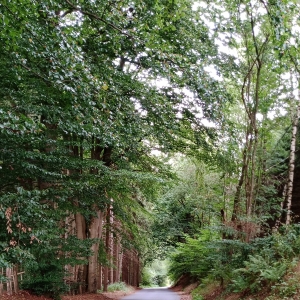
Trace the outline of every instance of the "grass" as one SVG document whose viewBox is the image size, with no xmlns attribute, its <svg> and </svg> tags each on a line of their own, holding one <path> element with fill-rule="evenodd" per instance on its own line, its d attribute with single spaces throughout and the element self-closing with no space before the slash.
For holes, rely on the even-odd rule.
<svg viewBox="0 0 300 300">
<path fill-rule="evenodd" d="M 108 285 L 108 292 L 122 291 L 126 291 L 126 292 L 130 290 L 130 288 L 123 282 L 118 282 Z"/>
</svg>

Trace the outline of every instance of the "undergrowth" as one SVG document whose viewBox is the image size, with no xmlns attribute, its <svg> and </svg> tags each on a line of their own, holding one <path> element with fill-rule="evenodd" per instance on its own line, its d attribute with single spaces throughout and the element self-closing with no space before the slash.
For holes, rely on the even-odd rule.
<svg viewBox="0 0 300 300">
<path fill-rule="evenodd" d="M 205 299 L 205 295 L 209 295 L 214 292 L 216 288 L 218 285 L 218 283 L 208 278 L 206 278 L 206 279 L 202 281 L 202 283 L 198 285 L 198 287 L 193 290 L 191 294 L 192 294 L 192 296 L 193 300 L 203 300 Z"/>
<path fill-rule="evenodd" d="M 126 291 L 126 292 L 130 290 L 130 288 L 123 282 L 115 282 L 117 283 L 113 283 L 109 285 L 108 286 L 108 292 L 122 291 Z"/>
<path fill-rule="evenodd" d="M 210 289 L 210 282 L 216 282 L 215 286 L 220 286 L 227 292 L 243 293 L 252 294 L 257 293 L 263 289 L 270 291 L 268 300 L 276 300 L 275 296 L 281 296 L 277 299 L 289 299 L 299 292 L 300 288 L 299 278 L 292 273 L 292 271 L 298 263 L 300 252 L 300 225 L 287 226 L 289 227 L 280 228 L 280 232 L 261 238 L 257 238 L 248 243 L 238 240 L 212 239 L 202 236 L 196 239 L 187 239 L 187 244 L 180 244 L 171 261 L 170 274 L 174 280 L 182 272 L 201 282 L 200 286 L 193 292 L 193 300 L 202 300 L 201 295 L 207 294 L 206 287 Z"/>
</svg>

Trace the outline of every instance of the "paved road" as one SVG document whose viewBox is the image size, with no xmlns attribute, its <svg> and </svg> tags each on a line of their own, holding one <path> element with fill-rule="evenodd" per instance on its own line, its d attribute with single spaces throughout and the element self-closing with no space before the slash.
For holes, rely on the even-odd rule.
<svg viewBox="0 0 300 300">
<path fill-rule="evenodd" d="M 180 300 L 180 297 L 174 292 L 166 288 L 146 288 L 148 289 L 143 289 L 131 295 L 122 298 L 122 300 Z"/>
</svg>

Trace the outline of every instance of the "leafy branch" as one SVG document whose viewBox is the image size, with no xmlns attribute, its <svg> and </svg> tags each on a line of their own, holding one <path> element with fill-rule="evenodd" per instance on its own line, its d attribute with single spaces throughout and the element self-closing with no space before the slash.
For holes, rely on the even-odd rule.
<svg viewBox="0 0 300 300">
<path fill-rule="evenodd" d="M 64 0 L 72 7 L 73 11 L 78 11 L 84 15 L 86 15 L 90 17 L 98 20 L 106 24 L 114 29 L 118 31 L 122 34 L 134 39 L 137 38 L 129 34 L 125 31 L 120 28 L 112 23 L 105 20 L 101 17 L 95 14 L 88 11 L 84 10 L 79 7 L 78 7 L 72 3 L 68 0 Z"/>
</svg>

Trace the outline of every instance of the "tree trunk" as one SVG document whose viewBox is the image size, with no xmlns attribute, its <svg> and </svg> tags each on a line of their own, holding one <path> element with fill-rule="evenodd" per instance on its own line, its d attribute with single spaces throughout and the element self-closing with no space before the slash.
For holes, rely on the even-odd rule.
<svg viewBox="0 0 300 300">
<path fill-rule="evenodd" d="M 121 242 L 119 237 L 118 234 L 115 238 L 114 256 L 114 263 L 115 267 L 114 272 L 114 282 L 120 282 L 120 258 L 121 246 Z"/>
<path fill-rule="evenodd" d="M 300 90 L 298 93 L 298 97 L 296 113 L 293 119 L 292 128 L 292 135 L 290 149 L 289 163 L 288 174 L 288 180 L 286 188 L 286 196 L 285 203 L 287 204 L 286 223 L 287 225 L 291 223 L 291 212 L 292 198 L 295 168 L 295 161 L 296 143 L 297 131 L 299 122 L 300 112 Z"/>
<path fill-rule="evenodd" d="M 17 294 L 19 292 L 19 288 L 18 273 L 18 265 L 16 265 L 18 264 L 14 265 L 13 270 L 13 276 L 14 292 Z"/>
<path fill-rule="evenodd" d="M 8 295 L 12 295 L 13 292 L 11 291 L 13 291 L 12 286 L 12 269 L 10 268 L 6 268 L 6 272 L 7 284 L 6 282 L 7 288 L 7 293 Z"/>
<path fill-rule="evenodd" d="M 85 281 L 87 268 L 83 265 L 78 265 L 80 266 L 77 266 L 75 278 L 77 283 L 78 283 L 78 293 L 81 294 L 85 292 L 86 290 L 85 285 L 86 287 Z M 87 239 L 86 238 L 86 225 L 84 217 L 79 213 L 76 213 L 75 215 L 76 229 L 77 238 L 81 240 Z"/>
<path fill-rule="evenodd" d="M 237 221 L 238 217 L 238 216 L 241 212 L 241 196 L 242 188 L 244 184 L 245 179 L 248 168 L 248 153 L 249 149 L 248 140 L 248 132 L 247 130 L 246 137 L 246 143 L 244 147 L 243 153 L 242 166 L 241 172 L 239 180 L 234 199 L 233 210 L 232 217 L 232 221 Z"/>
<path fill-rule="evenodd" d="M 99 273 L 98 271 L 97 287 L 98 290 L 101 290 L 103 285 L 103 268 L 101 264 L 99 262 L 98 266 L 98 269 Z"/>
<path fill-rule="evenodd" d="M 110 272 L 109 281 L 110 283 L 114 283 L 114 276 L 115 258 L 114 252 L 115 248 L 114 238 L 113 229 L 112 231 L 114 224 L 114 217 L 112 207 L 110 209 L 110 229 L 111 227 L 110 234 L 110 250 L 109 248 L 110 256 L 109 260 L 110 262 Z"/>
<path fill-rule="evenodd" d="M 99 242 L 96 242 L 92 247 L 93 255 L 89 257 L 88 272 L 88 292 L 96 292 L 97 288 L 99 285 L 99 277 L 98 258 Z M 111 162 L 111 156 L 112 148 L 105 148 L 103 149 L 100 145 L 100 140 L 94 137 L 93 136 L 92 141 L 93 146 L 91 150 L 91 159 L 98 160 L 98 161 L 102 160 L 106 166 L 109 166 Z M 89 232 L 90 238 L 100 239 L 102 235 L 102 231 L 103 223 L 104 213 L 95 207 L 94 211 L 97 211 L 97 218 L 93 218 L 90 225 Z M 93 167 L 90 171 L 91 174 L 98 174 L 98 169 Z M 105 281 L 105 276 L 107 276 L 105 268 L 104 275 L 104 289 L 107 288 L 107 278 Z"/>
<path fill-rule="evenodd" d="M 110 213 L 111 213 L 110 209 L 110 205 L 109 203 L 107 208 L 106 225 L 106 234 L 105 243 L 107 258 L 107 262 L 109 261 L 110 251 L 109 252 L 110 240 Z M 107 264 L 104 268 L 103 291 L 106 292 L 107 292 L 109 282 L 109 267 Z"/>
<path fill-rule="evenodd" d="M 3 287 L 3 283 L 4 282 L 0 281 L 0 297 L 3 293 L 3 289 L 4 291 Z"/>
<path fill-rule="evenodd" d="M 89 230 L 89 237 L 93 239 L 98 239 L 98 241 L 93 244 L 91 248 L 93 252 L 93 254 L 89 257 L 88 262 L 88 292 L 96 292 L 97 290 L 98 268 L 98 260 L 99 240 L 102 235 L 102 230 L 104 214 L 103 212 L 98 210 L 97 213 L 97 217 L 92 218 Z"/>
<path fill-rule="evenodd" d="M 121 247 L 121 241 L 119 241 L 119 246 L 120 244 L 119 249 L 120 249 L 119 252 L 118 270 L 117 278 L 118 280 L 116 281 L 120 282 L 121 280 L 124 281 L 123 276 L 121 279 L 123 264 L 123 251 Z"/>
<path fill-rule="evenodd" d="M 60 222 L 60 227 L 64 228 L 65 230 L 65 232 L 63 236 L 62 237 L 63 239 L 67 239 L 70 236 L 74 235 L 76 231 L 76 226 L 74 214 L 71 214 L 65 218 L 64 222 Z M 66 272 L 67 276 L 65 279 L 65 281 L 69 283 L 71 287 L 73 286 L 71 285 L 77 281 L 76 276 L 76 266 L 69 265 L 65 265 L 64 268 Z M 70 291 L 71 294 L 73 292 L 71 288 Z"/>
</svg>

